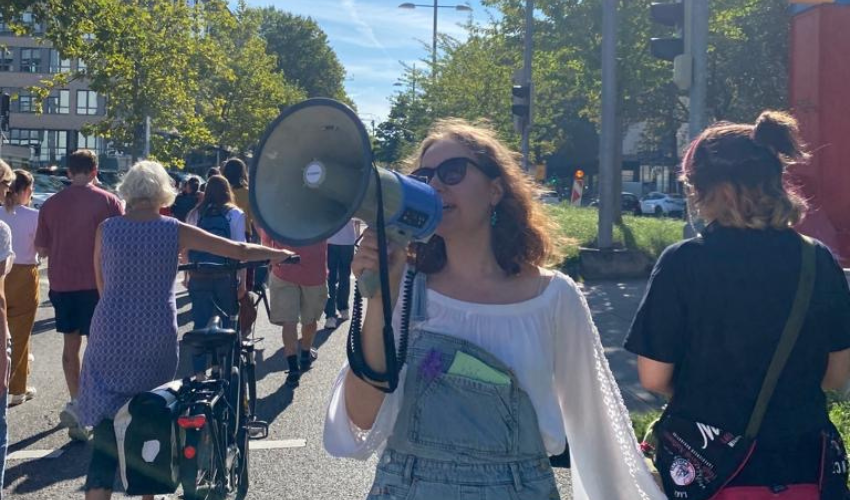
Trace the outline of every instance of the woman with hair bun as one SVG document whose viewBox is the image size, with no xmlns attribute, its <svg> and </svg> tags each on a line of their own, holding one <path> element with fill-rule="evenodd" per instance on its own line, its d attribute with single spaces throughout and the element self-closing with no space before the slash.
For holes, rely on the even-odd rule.
<svg viewBox="0 0 850 500">
<path fill-rule="evenodd" d="M 825 456 L 824 437 L 831 432 L 824 391 L 844 388 L 850 374 L 850 293 L 844 274 L 830 250 L 819 242 L 803 239 L 793 228 L 804 216 L 806 203 L 782 177 L 789 165 L 807 160 L 794 118 L 782 112 L 765 111 L 754 124 L 719 123 L 705 130 L 691 145 L 684 157 L 681 178 L 689 192 L 689 204 L 708 225 L 700 236 L 668 247 L 657 263 L 626 341 L 625 349 L 637 354 L 639 378 L 646 389 L 671 398 L 662 419 L 669 415 L 742 436 L 747 429 L 771 361 L 789 322 L 803 274 L 815 277 L 808 308 L 801 308 L 802 325 L 789 357 L 779 373 L 776 386 L 756 435 L 754 452 L 714 499 L 732 500 L 745 498 L 838 499 L 820 491 L 834 470 L 832 461 L 821 464 Z M 832 443 L 838 456 L 835 466 L 847 473 L 840 437 Z M 814 253 L 813 271 L 804 273 L 804 253 Z M 704 434 L 706 444 L 716 436 Z"/>
<path fill-rule="evenodd" d="M 402 317 L 410 319 L 410 347 L 397 389 L 389 395 L 344 367 L 336 383 L 326 419 L 324 446 L 332 455 L 365 459 L 377 452 L 381 455 L 368 500 L 483 499 L 543 500 L 560 498 L 548 457 L 563 453 L 568 440 L 571 459 L 572 499 L 640 500 L 664 498 L 644 464 L 626 411 L 583 294 L 568 276 L 545 267 L 554 262 L 549 220 L 535 198 L 531 179 L 520 168 L 516 157 L 489 128 L 454 119 L 439 121 L 414 156 L 412 175 L 430 184 L 443 200 L 443 218 L 430 242 L 410 245 L 408 259 L 403 248 L 396 248 L 390 257 L 392 283 L 400 283 L 405 267 L 416 272 L 408 309 L 396 301 L 398 290 L 393 286 L 394 330 L 400 332 Z M 382 337 L 384 322 L 380 296 L 370 298 L 361 335 L 363 359 L 378 374 L 386 370 Z M 368 229 L 351 265 L 355 275 L 379 268 L 375 232 Z"/>
</svg>

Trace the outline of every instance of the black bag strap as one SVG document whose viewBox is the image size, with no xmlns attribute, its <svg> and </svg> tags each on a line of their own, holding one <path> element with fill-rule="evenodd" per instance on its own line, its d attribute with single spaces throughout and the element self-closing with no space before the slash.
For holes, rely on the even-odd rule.
<svg viewBox="0 0 850 500">
<path fill-rule="evenodd" d="M 814 284 L 816 272 L 816 247 L 812 240 L 800 234 L 802 240 L 801 249 L 801 268 L 797 290 L 790 314 L 776 350 L 772 359 L 745 432 L 745 438 L 753 439 L 758 433 L 771 398 L 773 394 L 780 376 L 797 340 L 808 310 Z"/>
</svg>

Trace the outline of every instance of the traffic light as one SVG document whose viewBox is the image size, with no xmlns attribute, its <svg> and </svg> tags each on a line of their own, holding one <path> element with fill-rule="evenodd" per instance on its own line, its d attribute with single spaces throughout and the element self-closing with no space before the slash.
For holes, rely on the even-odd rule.
<svg viewBox="0 0 850 500">
<path fill-rule="evenodd" d="M 661 25 L 675 28 L 678 36 L 672 37 L 654 38 L 650 39 L 650 52 L 654 57 L 673 62 L 674 66 L 673 82 L 682 90 L 689 90 L 692 79 L 692 59 L 690 38 L 691 34 L 691 1 L 708 1 L 706 0 L 679 0 L 669 3 L 651 3 L 650 8 L 650 16 L 653 22 Z"/>
<path fill-rule="evenodd" d="M 531 93 L 529 84 L 520 84 L 512 86 L 512 103 L 511 110 L 513 115 L 517 118 L 526 122 L 527 122 L 530 116 L 530 97 Z"/>
<path fill-rule="evenodd" d="M 9 132 L 10 118 L 10 113 L 11 109 L 10 104 L 10 98 L 9 94 L 5 93 L 0 94 L 0 131 L 5 132 Z"/>
</svg>

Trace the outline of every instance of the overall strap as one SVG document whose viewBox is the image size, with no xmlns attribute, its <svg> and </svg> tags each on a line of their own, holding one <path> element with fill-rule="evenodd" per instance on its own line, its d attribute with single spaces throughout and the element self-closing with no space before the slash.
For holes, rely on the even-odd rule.
<svg viewBox="0 0 850 500">
<path fill-rule="evenodd" d="M 800 234 L 802 240 L 801 247 L 801 268 L 797 290 L 793 305 L 777 348 L 773 356 L 748 425 L 745 432 L 745 437 L 753 439 L 758 433 L 769 403 L 783 369 L 792 351 L 805 319 L 809 306 L 814 284 L 816 272 L 816 247 L 812 240 Z"/>
</svg>

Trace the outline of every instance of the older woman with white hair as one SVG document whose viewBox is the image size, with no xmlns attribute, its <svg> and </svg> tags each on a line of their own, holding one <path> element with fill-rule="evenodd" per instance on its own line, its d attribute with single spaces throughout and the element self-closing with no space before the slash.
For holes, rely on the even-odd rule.
<svg viewBox="0 0 850 500">
<path fill-rule="evenodd" d="M 78 403 L 82 424 L 94 427 L 92 458 L 85 486 L 86 500 L 111 498 L 118 462 L 113 420 L 118 409 L 136 394 L 150 390 L 174 378 L 178 362 L 177 312 L 173 285 L 177 274 L 178 256 L 181 250 L 198 250 L 243 261 L 265 260 L 280 261 L 290 256 L 291 252 L 223 239 L 159 213 L 161 208 L 172 204 L 176 195 L 170 178 L 162 166 L 156 162 L 142 161 L 132 167 L 118 189 L 127 204 L 125 215 L 108 219 L 98 228 L 94 254 L 97 286 L 101 298 L 95 311 L 82 370 Z"/>
</svg>

